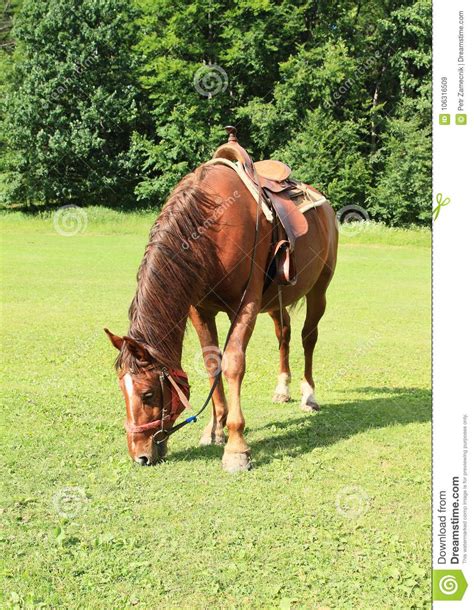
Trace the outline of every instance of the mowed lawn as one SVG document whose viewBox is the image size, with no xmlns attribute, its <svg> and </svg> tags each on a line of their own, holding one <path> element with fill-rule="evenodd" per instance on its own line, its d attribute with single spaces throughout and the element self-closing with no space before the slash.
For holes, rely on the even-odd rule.
<svg viewBox="0 0 474 610">
<path fill-rule="evenodd" d="M 370 225 L 357 234 L 342 234 L 337 273 L 330 289 L 315 356 L 317 394 L 324 409 L 314 416 L 299 410 L 299 383 L 303 362 L 300 338 L 305 308 L 293 312 L 292 366 L 294 403 L 274 405 L 271 401 L 277 374 L 278 351 L 271 318 L 261 315 L 249 347 L 243 401 L 254 470 L 231 477 L 220 469 L 221 447 L 198 448 L 198 440 L 208 416 L 173 437 L 167 462 L 154 468 L 138 468 L 127 456 L 123 426 L 124 408 L 113 367 L 115 354 L 102 330 L 105 325 L 118 334 L 127 331 L 127 311 L 153 214 L 126 214 L 91 208 L 83 232 L 69 238 L 56 232 L 51 216 L 29 217 L 16 213 L 3 216 L 3 464 L 2 561 L 4 565 L 2 607 L 40 608 L 318 609 L 401 609 L 430 607 L 430 415 L 430 234 L 426 231 L 401 231 Z M 208 389 L 193 328 L 187 334 L 183 366 L 190 376 L 193 404 L 198 408 Z M 221 336 L 225 336 L 227 321 L 220 318 Z"/>
</svg>

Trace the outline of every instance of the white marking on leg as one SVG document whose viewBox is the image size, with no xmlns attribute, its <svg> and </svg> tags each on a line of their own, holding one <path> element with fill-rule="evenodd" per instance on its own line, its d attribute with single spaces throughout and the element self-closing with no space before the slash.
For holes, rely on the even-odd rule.
<svg viewBox="0 0 474 610">
<path fill-rule="evenodd" d="M 310 384 L 305 380 L 304 379 L 301 383 L 301 389 L 302 395 L 301 404 L 302 406 L 307 405 L 309 401 L 310 402 L 316 403 L 317 402 L 314 395 L 314 390 Z"/>
<path fill-rule="evenodd" d="M 289 384 L 291 380 L 291 377 L 289 373 L 280 373 L 278 376 L 278 381 L 275 390 L 273 398 L 273 402 L 287 402 L 290 398 L 290 393 Z"/>
<path fill-rule="evenodd" d="M 275 391 L 275 393 L 279 394 L 288 395 L 289 393 L 289 384 L 291 380 L 290 374 L 286 373 L 280 373 L 278 376 L 278 380 L 277 385 Z"/>
</svg>

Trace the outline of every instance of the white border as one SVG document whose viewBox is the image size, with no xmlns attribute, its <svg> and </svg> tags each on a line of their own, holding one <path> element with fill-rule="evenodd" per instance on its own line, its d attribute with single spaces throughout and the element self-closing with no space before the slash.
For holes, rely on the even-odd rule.
<svg viewBox="0 0 474 610">
<path fill-rule="evenodd" d="M 449 498 L 453 475 L 463 475 L 463 414 L 468 413 L 468 433 L 470 437 L 468 456 L 469 484 L 474 476 L 473 460 L 474 450 L 474 415 L 471 379 L 474 375 L 474 281 L 473 243 L 474 239 L 474 89 L 474 0 L 434 0 L 433 9 L 433 203 L 436 208 L 439 192 L 444 202 L 448 196 L 451 202 L 440 209 L 438 218 L 433 222 L 433 569 L 462 569 L 469 585 L 462 602 L 438 601 L 432 605 L 436 608 L 474 608 L 474 490 L 468 502 L 467 564 L 438 566 L 439 547 L 437 511 L 440 491 L 447 490 Z M 467 116 L 467 125 L 456 125 L 455 116 L 459 111 L 457 106 L 459 41 L 458 35 L 459 10 L 464 13 L 464 111 Z M 447 109 L 441 109 L 441 77 L 446 77 L 448 82 Z M 451 125 L 439 125 L 439 116 L 442 112 L 451 114 Z M 465 537 L 461 530 L 461 556 Z"/>
</svg>

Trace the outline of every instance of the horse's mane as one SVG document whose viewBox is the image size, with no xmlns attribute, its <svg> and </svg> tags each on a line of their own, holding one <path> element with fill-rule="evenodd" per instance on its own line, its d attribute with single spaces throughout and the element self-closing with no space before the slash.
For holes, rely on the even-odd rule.
<svg viewBox="0 0 474 610">
<path fill-rule="evenodd" d="M 212 167 L 203 165 L 183 178 L 173 192 L 151 229 L 148 244 L 137 274 L 137 290 L 129 309 L 130 330 L 129 336 L 151 348 L 151 353 L 160 365 L 174 367 L 180 362 L 182 344 L 182 329 L 185 325 L 190 304 L 203 292 L 208 282 L 208 276 L 215 263 L 215 246 L 209 235 L 212 224 L 208 220 L 217 203 L 203 187 L 201 182 Z M 126 368 L 133 371 L 137 371 L 137 364 L 125 341 L 116 363 L 116 369 Z"/>
</svg>

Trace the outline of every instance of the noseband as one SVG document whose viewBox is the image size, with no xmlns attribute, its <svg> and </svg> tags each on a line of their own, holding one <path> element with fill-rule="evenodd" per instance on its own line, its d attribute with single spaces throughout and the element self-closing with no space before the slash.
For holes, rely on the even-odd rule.
<svg viewBox="0 0 474 610">
<path fill-rule="evenodd" d="M 173 426 L 171 429 L 165 430 L 164 426 L 169 423 L 173 424 L 182 412 L 186 409 L 191 408 L 189 401 L 190 391 L 190 387 L 186 373 L 179 369 L 170 370 L 165 368 L 161 368 L 159 378 L 162 391 L 162 396 L 164 397 L 165 380 L 169 381 L 171 394 L 171 408 L 170 412 L 166 412 L 163 403 L 162 415 L 159 419 L 139 425 L 133 424 L 125 420 L 125 428 L 128 433 L 144 433 L 154 431 L 153 440 L 158 443 L 163 442 L 174 430 Z M 182 423 L 195 421 L 195 416 L 192 416 Z"/>
</svg>

